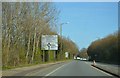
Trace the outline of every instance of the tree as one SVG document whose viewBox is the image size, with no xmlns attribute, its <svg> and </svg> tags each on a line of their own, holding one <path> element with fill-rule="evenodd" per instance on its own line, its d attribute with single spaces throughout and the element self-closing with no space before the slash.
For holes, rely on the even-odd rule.
<svg viewBox="0 0 120 78">
<path fill-rule="evenodd" d="M 120 63 L 117 61 L 119 61 L 118 57 L 119 59 L 118 54 L 119 56 L 118 47 L 118 33 L 120 32 L 116 33 L 110 35 L 106 37 L 95 41 L 91 43 L 91 44 L 88 48 L 87 52 L 88 54 L 91 58 L 90 60 L 94 60 L 94 59 L 98 61 L 112 63 Z"/>
<path fill-rule="evenodd" d="M 86 48 L 82 48 L 79 53 L 78 55 L 82 58 L 88 58 L 87 49 Z"/>
</svg>

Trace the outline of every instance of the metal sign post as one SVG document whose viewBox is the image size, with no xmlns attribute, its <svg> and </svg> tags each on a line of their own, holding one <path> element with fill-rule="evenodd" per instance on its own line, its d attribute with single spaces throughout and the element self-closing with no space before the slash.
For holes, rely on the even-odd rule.
<svg viewBox="0 0 120 78">
<path fill-rule="evenodd" d="M 54 51 L 54 61 L 56 61 L 56 51 Z"/>
<path fill-rule="evenodd" d="M 43 49 L 43 62 L 45 62 L 45 51 Z"/>
</svg>

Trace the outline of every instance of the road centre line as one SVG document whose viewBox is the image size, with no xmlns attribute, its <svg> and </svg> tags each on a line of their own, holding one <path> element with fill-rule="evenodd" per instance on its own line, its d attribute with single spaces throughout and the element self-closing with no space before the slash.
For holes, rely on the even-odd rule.
<svg viewBox="0 0 120 78">
<path fill-rule="evenodd" d="M 68 63 L 66 64 L 65 64 L 61 66 L 49 73 L 44 76 L 48 76 L 52 74 L 53 73 L 66 65 L 70 64 Z"/>
</svg>

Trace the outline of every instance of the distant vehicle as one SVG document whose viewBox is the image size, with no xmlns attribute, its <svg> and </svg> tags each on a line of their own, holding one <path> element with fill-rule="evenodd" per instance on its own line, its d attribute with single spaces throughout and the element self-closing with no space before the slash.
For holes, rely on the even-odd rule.
<svg viewBox="0 0 120 78">
<path fill-rule="evenodd" d="M 80 60 L 85 61 L 89 60 L 86 58 L 80 58 Z"/>
<path fill-rule="evenodd" d="M 74 56 L 75 61 L 76 60 L 87 61 L 88 59 L 87 58 L 83 58 L 77 57 Z"/>
<path fill-rule="evenodd" d="M 80 60 L 80 57 L 75 58 L 78 60 Z"/>
<path fill-rule="evenodd" d="M 80 57 L 74 57 L 75 60 L 80 60 Z"/>
<path fill-rule="evenodd" d="M 81 60 L 85 61 L 88 59 L 84 58 Z"/>
</svg>

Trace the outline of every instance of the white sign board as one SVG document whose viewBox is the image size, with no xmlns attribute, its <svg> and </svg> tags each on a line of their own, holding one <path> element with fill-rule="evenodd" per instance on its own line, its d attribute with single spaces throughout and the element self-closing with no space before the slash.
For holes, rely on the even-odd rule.
<svg viewBox="0 0 120 78">
<path fill-rule="evenodd" d="M 65 52 L 65 58 L 68 58 L 69 57 L 69 53 L 67 52 Z"/>
<path fill-rule="evenodd" d="M 58 35 L 42 35 L 41 40 L 41 49 L 44 50 L 58 50 Z"/>
</svg>

